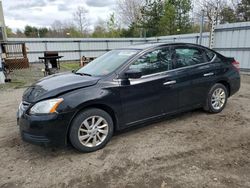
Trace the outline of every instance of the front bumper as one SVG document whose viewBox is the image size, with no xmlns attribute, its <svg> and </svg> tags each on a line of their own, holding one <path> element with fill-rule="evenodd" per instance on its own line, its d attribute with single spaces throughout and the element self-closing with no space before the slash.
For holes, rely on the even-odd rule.
<svg viewBox="0 0 250 188">
<path fill-rule="evenodd" d="M 54 114 L 44 115 L 39 115 L 39 116 L 24 114 L 17 118 L 17 124 L 19 125 L 20 131 L 21 136 L 24 141 L 35 144 L 42 145 L 64 146 L 67 144 L 67 134 L 70 123 L 72 118 L 74 114 L 73 112 L 69 112 L 69 113 Z"/>
</svg>

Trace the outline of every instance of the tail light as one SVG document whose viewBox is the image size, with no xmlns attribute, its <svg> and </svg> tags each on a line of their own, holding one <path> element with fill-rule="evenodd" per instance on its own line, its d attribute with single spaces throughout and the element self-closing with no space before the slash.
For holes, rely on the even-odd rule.
<svg viewBox="0 0 250 188">
<path fill-rule="evenodd" d="M 240 63 L 238 61 L 234 60 L 232 63 L 232 64 L 239 72 L 240 68 Z"/>
</svg>

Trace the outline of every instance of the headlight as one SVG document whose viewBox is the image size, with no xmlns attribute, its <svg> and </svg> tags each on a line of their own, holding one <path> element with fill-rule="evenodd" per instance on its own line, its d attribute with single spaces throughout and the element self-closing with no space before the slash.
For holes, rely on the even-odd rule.
<svg viewBox="0 0 250 188">
<path fill-rule="evenodd" d="M 59 105 L 63 100 L 62 98 L 57 98 L 55 99 L 51 99 L 43 101 L 37 103 L 30 109 L 29 113 L 32 114 L 47 114 L 56 112 L 56 110 Z"/>
</svg>

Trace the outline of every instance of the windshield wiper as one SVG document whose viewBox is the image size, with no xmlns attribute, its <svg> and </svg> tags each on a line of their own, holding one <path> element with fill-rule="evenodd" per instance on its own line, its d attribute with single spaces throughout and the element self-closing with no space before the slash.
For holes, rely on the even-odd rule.
<svg viewBox="0 0 250 188">
<path fill-rule="evenodd" d="M 85 73 L 75 72 L 75 74 L 83 76 L 93 76 L 91 74 Z"/>
</svg>

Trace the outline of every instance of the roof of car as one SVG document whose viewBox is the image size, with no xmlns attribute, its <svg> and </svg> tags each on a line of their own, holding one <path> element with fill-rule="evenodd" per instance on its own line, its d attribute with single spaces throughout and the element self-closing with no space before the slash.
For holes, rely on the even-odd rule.
<svg viewBox="0 0 250 188">
<path fill-rule="evenodd" d="M 198 46 L 198 45 L 190 43 L 181 43 L 169 42 L 171 43 L 163 42 L 146 42 L 148 43 L 143 43 L 130 45 L 126 47 L 121 48 L 124 49 L 129 49 L 142 50 L 156 47 L 160 47 L 161 46 L 174 44 L 177 45 L 175 44 L 188 45 L 193 45 Z"/>
</svg>

